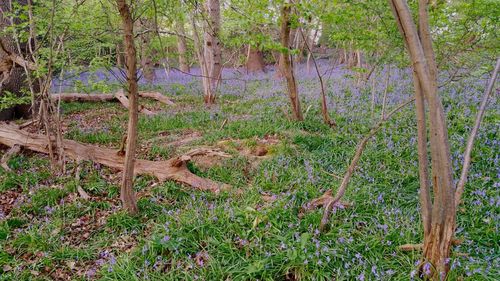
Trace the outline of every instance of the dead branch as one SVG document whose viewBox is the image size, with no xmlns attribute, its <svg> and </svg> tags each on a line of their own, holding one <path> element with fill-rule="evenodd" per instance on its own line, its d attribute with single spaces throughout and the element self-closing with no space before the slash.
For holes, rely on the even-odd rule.
<svg viewBox="0 0 500 281">
<path fill-rule="evenodd" d="M 118 91 L 118 92 L 114 94 L 115 98 L 126 108 L 129 109 L 130 104 L 128 99 L 123 92 L 124 91 Z M 155 113 L 142 106 L 139 106 L 139 112 L 149 116 L 155 115 Z"/>
<path fill-rule="evenodd" d="M 150 98 L 158 101 L 164 104 L 169 105 L 175 105 L 175 103 L 167 97 L 164 95 L 158 92 L 139 92 L 139 96 L 145 98 Z"/>
<path fill-rule="evenodd" d="M 208 148 L 201 148 L 189 152 L 183 155 L 164 161 L 154 161 L 138 159 L 135 162 L 135 175 L 146 174 L 154 176 L 160 181 L 172 180 L 185 185 L 193 187 L 195 189 L 217 193 L 230 189 L 229 185 L 200 177 L 190 172 L 187 167 L 187 163 L 193 156 L 217 154 L 222 156 L 222 152 Z M 64 153 L 69 157 L 73 159 L 89 160 L 117 170 L 123 170 L 124 157 L 117 154 L 115 150 L 81 143 L 71 140 L 64 139 L 62 143 Z M 48 142 L 46 136 L 37 134 L 32 134 L 19 129 L 7 123 L 0 123 L 0 143 L 10 147 L 19 145 L 26 149 L 42 153 L 48 153 Z"/>
<path fill-rule="evenodd" d="M 320 230 L 324 230 L 325 227 L 328 222 L 331 213 L 336 204 L 337 204 L 345 193 L 348 186 L 350 180 L 357 166 L 357 164 L 368 142 L 380 129 L 385 122 L 390 119 L 390 117 L 407 105 L 414 101 L 414 97 L 404 102 L 391 111 L 387 116 L 379 121 L 365 136 L 358 144 L 355 154 L 343 178 L 340 186 L 334 198 L 331 197 L 331 191 L 328 191 L 319 198 L 314 200 L 307 205 L 316 206 L 326 206 L 321 221 L 320 226 Z M 314 209 L 314 208 L 306 206 L 303 207 L 303 210 L 308 211 Z"/>
<path fill-rule="evenodd" d="M 455 204 L 457 207 L 460 203 L 461 197 L 464 191 L 465 186 L 471 161 L 471 156 L 473 145 L 482 121 L 488 102 L 490 96 L 493 90 L 500 67 L 500 58 L 498 58 L 496 64 L 495 68 L 483 95 L 483 98 L 481 103 L 480 108 L 476 116 L 475 123 L 469 137 L 464 155 L 464 160 L 460 178 L 456 188 L 455 199 Z"/>
<path fill-rule="evenodd" d="M 67 102 L 81 101 L 88 102 L 96 102 L 113 101 L 118 98 L 116 96 L 124 93 L 120 91 L 114 94 L 91 93 L 93 94 L 79 93 L 68 93 L 54 94 L 56 93 L 50 95 L 51 99 L 55 100 L 59 100 Z M 156 100 L 167 105 L 175 105 L 175 103 L 167 97 L 158 92 L 139 92 L 139 96 L 146 98 L 151 98 Z"/>
</svg>

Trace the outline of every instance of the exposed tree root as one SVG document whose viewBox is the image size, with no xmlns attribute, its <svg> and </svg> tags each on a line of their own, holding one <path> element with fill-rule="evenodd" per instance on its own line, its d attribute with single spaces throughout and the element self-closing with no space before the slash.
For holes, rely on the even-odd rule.
<svg viewBox="0 0 500 281">
<path fill-rule="evenodd" d="M 402 251 L 422 251 L 423 249 L 423 244 L 406 244 L 398 246 L 398 249 Z"/>
<path fill-rule="evenodd" d="M 74 93 L 50 94 L 51 99 L 55 100 L 59 100 L 67 102 L 81 101 L 84 102 L 96 102 L 113 101 L 118 100 L 127 110 L 129 106 L 129 102 L 123 91 L 119 91 L 114 94 L 96 94 Z M 175 103 L 165 96 L 158 92 L 139 92 L 139 96 L 141 97 L 154 99 L 164 104 L 171 105 L 175 105 Z M 141 106 L 138 111 L 149 116 L 154 115 L 155 113 Z"/>
<path fill-rule="evenodd" d="M 220 151 L 208 148 L 200 148 L 191 151 L 183 155 L 164 161 L 153 161 L 138 159 L 135 162 L 135 174 L 146 174 L 154 176 L 161 181 L 172 180 L 199 190 L 203 190 L 218 193 L 223 190 L 227 190 L 231 187 L 226 184 L 199 177 L 189 171 L 186 164 L 193 156 L 206 155 L 228 155 Z M 119 170 L 123 170 L 124 157 L 117 154 L 115 150 L 81 143 L 71 140 L 64 139 L 62 143 L 63 149 L 66 156 L 78 161 L 83 160 L 89 160 Z M 32 134 L 19 129 L 15 126 L 4 123 L 0 123 L 0 143 L 10 147 L 19 145 L 26 149 L 42 153 L 48 153 L 48 145 L 46 136 L 37 134 Z"/>
<path fill-rule="evenodd" d="M 422 251 L 423 249 L 423 244 L 406 244 L 398 246 L 398 249 L 402 251 Z M 453 238 L 451 242 L 453 246 L 455 246 L 459 245 L 464 242 L 463 241 L 462 239 Z"/>
</svg>

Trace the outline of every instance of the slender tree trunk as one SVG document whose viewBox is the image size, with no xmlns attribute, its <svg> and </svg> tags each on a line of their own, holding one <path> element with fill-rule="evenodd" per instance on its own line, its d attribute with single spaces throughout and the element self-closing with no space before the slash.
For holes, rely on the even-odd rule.
<svg viewBox="0 0 500 281">
<path fill-rule="evenodd" d="M 176 26 L 177 24 L 177 31 L 179 34 L 177 37 L 178 58 L 179 62 L 179 69 L 184 72 L 189 73 L 190 69 L 186 55 L 187 55 L 187 46 L 186 42 L 185 33 L 184 22 L 182 21 L 177 21 Z"/>
<path fill-rule="evenodd" d="M 195 14 L 191 14 L 191 21 L 193 32 L 194 45 L 195 51 L 197 56 L 201 71 L 202 77 L 203 92 L 204 100 L 206 100 L 206 97 L 210 96 L 210 82 L 209 77 L 208 64 L 202 50 L 201 41 L 196 22 Z"/>
<path fill-rule="evenodd" d="M 281 70 L 286 79 L 287 83 L 288 92 L 295 120 L 302 121 L 303 117 L 300 105 L 300 101 L 298 95 L 298 90 L 295 78 L 293 64 L 289 51 L 290 33 L 290 16 L 291 8 L 288 4 L 284 4 L 281 10 L 281 16 L 282 14 L 281 23 L 281 43 L 284 48 L 286 48 L 286 52 L 281 53 L 280 60 L 282 64 Z"/>
<path fill-rule="evenodd" d="M 452 176 L 450 151 L 447 132 L 447 127 L 443 108 L 437 92 L 437 70 L 432 49 L 432 43 L 429 31 L 427 9 L 427 1 L 419 0 L 419 30 L 417 30 L 406 0 L 389 0 L 402 35 L 405 41 L 412 60 L 416 78 L 414 83 L 416 90 L 420 89 L 426 99 L 429 106 L 430 134 L 430 139 L 432 174 L 431 181 L 433 186 L 434 200 L 431 213 L 426 219 L 431 222 L 428 234 L 424 232 L 424 261 L 432 264 L 435 269 L 430 276 L 435 279 L 445 277 L 449 269 L 449 258 L 452 238 L 454 234 L 456 213 L 455 202 L 455 193 Z"/>
<path fill-rule="evenodd" d="M 305 46 L 309 54 L 309 58 L 307 59 L 311 58 L 314 63 L 315 69 L 320 83 L 321 89 L 321 106 L 323 119 L 325 123 L 331 127 L 335 127 L 336 125 L 335 121 L 331 120 L 328 111 L 327 103 L 326 98 L 326 92 L 324 83 L 315 58 L 313 54 L 312 55 L 312 50 L 310 46 L 307 42 L 307 40 L 302 31 L 301 31 L 300 35 L 301 34 L 305 43 Z"/>
<path fill-rule="evenodd" d="M 134 186 L 134 174 L 135 156 L 137 140 L 138 103 L 137 67 L 136 48 L 135 50 L 133 27 L 133 21 L 129 7 L 125 0 L 117 0 L 117 3 L 120 15 L 122 19 L 126 57 L 127 75 L 129 102 L 129 112 L 128 129 L 126 151 L 121 190 L 121 198 L 123 206 L 129 213 L 134 214 L 138 212 L 135 195 L 133 188 Z"/>
<path fill-rule="evenodd" d="M 210 86 L 207 97 L 205 95 L 205 103 L 208 105 L 215 103 L 216 91 L 221 78 L 222 67 L 221 48 L 219 39 L 220 25 L 220 5 L 219 0 L 207 0 L 206 7 L 208 18 L 205 29 L 205 46 L 204 50 L 205 58 L 209 66 L 208 70 Z"/>
<path fill-rule="evenodd" d="M 123 68 L 124 63 L 124 59 L 123 54 L 120 47 L 120 43 L 117 43 L 116 46 L 116 66 L 119 68 Z"/>
<path fill-rule="evenodd" d="M 310 65 L 312 55 L 313 57 L 314 44 L 318 33 L 318 29 L 315 29 L 312 37 L 308 38 L 309 40 L 310 38 L 309 44 L 306 39 L 306 46 L 309 46 L 309 48 L 307 48 L 307 61 L 306 63 L 307 67 L 307 72 L 310 73 Z"/>
<path fill-rule="evenodd" d="M 151 35 L 152 25 L 150 21 L 146 20 L 141 20 L 140 23 L 141 28 L 146 32 L 140 35 L 141 44 L 140 48 L 141 54 L 141 65 L 144 78 L 148 83 L 153 83 L 155 76 L 153 59 L 151 47 Z"/>
<path fill-rule="evenodd" d="M 247 58 L 246 67 L 248 72 L 261 72 L 265 70 L 265 65 L 263 55 L 261 51 L 257 48 L 250 45 L 248 45 Z"/>
</svg>

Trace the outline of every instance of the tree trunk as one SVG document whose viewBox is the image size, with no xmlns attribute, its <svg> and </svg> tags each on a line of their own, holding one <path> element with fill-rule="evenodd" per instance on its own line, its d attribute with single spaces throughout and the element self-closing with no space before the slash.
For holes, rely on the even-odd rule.
<svg viewBox="0 0 500 281">
<path fill-rule="evenodd" d="M 298 95 L 298 90 L 294 74 L 293 62 L 291 58 L 289 47 L 290 37 L 290 17 L 291 7 L 285 3 L 281 10 L 281 34 L 280 32 L 282 46 L 286 49 L 285 52 L 281 53 L 280 58 L 281 65 L 280 69 L 287 82 L 288 93 L 293 111 L 294 119 L 298 121 L 302 121 L 303 117 L 300 105 L 300 101 Z"/>
<path fill-rule="evenodd" d="M 207 0 L 206 4 L 206 8 L 208 16 L 207 22 L 205 26 L 205 33 L 204 40 L 205 38 L 204 51 L 205 59 L 208 64 L 209 90 L 205 98 L 205 103 L 208 105 L 215 103 L 216 94 L 217 88 L 221 78 L 222 65 L 221 50 L 220 42 L 218 37 L 220 30 L 220 5 L 219 0 Z"/>
<path fill-rule="evenodd" d="M 121 46 L 121 43 L 117 43 L 116 46 L 116 66 L 119 68 L 123 68 L 124 66 L 124 56 L 120 46 Z"/>
<path fill-rule="evenodd" d="M 135 151 L 136 153 L 137 135 L 138 107 L 138 103 L 137 66 L 136 51 L 134 42 L 133 21 L 129 7 L 125 0 L 117 0 L 117 3 L 120 15 L 122 19 L 122 25 L 124 34 L 124 38 L 126 58 L 129 105 L 129 112 L 128 129 L 126 151 L 121 189 L 121 198 L 123 206 L 129 213 L 134 214 L 138 212 L 135 194 L 133 188 L 134 179 Z"/>
<path fill-rule="evenodd" d="M 206 102 L 206 97 L 210 96 L 210 88 L 209 71 L 209 67 L 202 49 L 200 36 L 198 32 L 198 26 L 197 26 L 195 14 L 193 13 L 191 16 L 191 21 L 193 32 L 193 36 L 194 46 L 199 65 L 200 65 L 201 71 L 203 90 L 203 97 Z"/>
<path fill-rule="evenodd" d="M 156 75 L 155 75 L 153 59 L 151 47 L 151 31 L 150 33 L 152 25 L 148 20 L 140 20 L 141 25 L 140 25 L 143 30 L 148 31 L 140 35 L 141 44 L 140 48 L 141 52 L 141 63 L 142 71 L 144 78 L 147 82 L 151 84 L 154 80 Z"/>
<path fill-rule="evenodd" d="M 178 30 L 176 31 L 180 34 L 177 37 L 178 59 L 179 65 L 179 69 L 184 72 L 189 73 L 190 71 L 190 67 L 186 56 L 187 54 L 187 46 L 186 42 L 185 33 L 184 22 L 182 21 L 177 21 L 176 25 Z"/>
<path fill-rule="evenodd" d="M 454 234 L 456 213 L 455 202 L 455 192 L 453 184 L 450 153 L 445 116 L 441 101 L 437 93 L 437 72 L 429 30 L 427 10 L 427 1 L 419 0 L 419 30 L 417 30 L 406 0 L 389 0 L 399 28 L 404 39 L 412 61 L 415 74 L 414 82 L 417 96 L 421 90 L 429 106 L 430 136 L 430 142 L 432 174 L 431 180 L 433 187 L 434 199 L 431 212 L 424 220 L 424 225 L 430 223 L 430 229 L 424 235 L 424 261 L 432 264 L 435 268 L 430 277 L 436 279 L 445 278 L 450 266 L 449 259 L 452 238 Z M 426 179 L 420 178 L 421 186 Z"/>
<path fill-rule="evenodd" d="M 263 55 L 261 51 L 257 48 L 250 45 L 248 45 L 247 60 L 246 66 L 248 72 L 263 72 L 265 69 L 265 65 Z"/>
</svg>

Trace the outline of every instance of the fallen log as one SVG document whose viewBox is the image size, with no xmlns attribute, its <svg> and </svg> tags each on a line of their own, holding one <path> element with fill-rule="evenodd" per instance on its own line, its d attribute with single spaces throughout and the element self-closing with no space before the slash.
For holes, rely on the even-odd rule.
<svg viewBox="0 0 500 281">
<path fill-rule="evenodd" d="M 119 94 L 123 95 L 123 91 L 118 91 L 117 93 L 113 94 L 92 93 L 88 94 L 84 93 L 65 93 L 57 94 L 55 93 L 50 95 L 51 99 L 56 101 L 60 99 L 61 101 L 70 102 L 81 101 L 92 102 L 96 102 L 113 101 L 116 99 L 118 99 L 117 96 Z M 145 98 L 150 98 L 158 101 L 167 105 L 175 105 L 175 103 L 167 97 L 158 92 L 139 92 L 139 96 Z"/>
<path fill-rule="evenodd" d="M 145 98 L 150 98 L 158 101 L 165 104 L 170 105 L 175 105 L 175 103 L 167 97 L 164 95 L 158 92 L 139 92 L 139 96 Z"/>
<path fill-rule="evenodd" d="M 124 107 L 128 109 L 129 107 L 129 101 L 128 99 L 123 92 L 124 91 L 120 91 L 114 94 L 115 98 L 119 100 L 119 101 Z M 140 105 L 139 106 L 139 112 L 144 114 L 150 116 L 154 115 L 155 113 Z"/>
<path fill-rule="evenodd" d="M 164 161 L 153 161 L 138 159 L 135 162 L 135 174 L 145 174 L 155 176 L 159 181 L 172 180 L 199 190 L 210 191 L 216 193 L 230 188 L 229 185 L 200 177 L 190 172 L 187 166 L 187 162 L 191 160 L 191 157 L 198 155 L 213 155 L 211 154 L 230 156 L 220 151 L 208 148 L 200 148 L 183 155 Z M 124 163 L 124 157 L 117 154 L 115 150 L 82 143 L 71 140 L 64 139 L 62 143 L 64 152 L 66 156 L 78 161 L 83 160 L 89 160 L 114 169 L 122 170 Z M 18 145 L 26 149 L 42 153 L 48 153 L 48 146 L 47 137 L 43 135 L 29 133 L 7 123 L 0 123 L 0 144 L 11 147 Z"/>
</svg>

